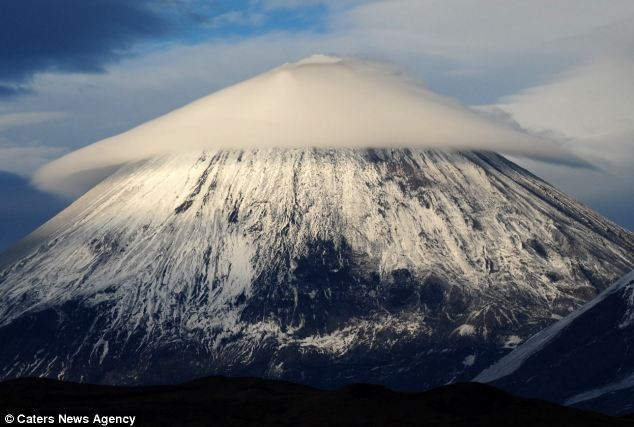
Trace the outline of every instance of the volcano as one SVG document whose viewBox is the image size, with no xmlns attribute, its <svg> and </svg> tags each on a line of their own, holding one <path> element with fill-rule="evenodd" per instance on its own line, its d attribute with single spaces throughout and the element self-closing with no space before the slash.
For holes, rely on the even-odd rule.
<svg viewBox="0 0 634 427">
<path fill-rule="evenodd" d="M 416 148 L 273 146 L 212 149 L 185 142 L 183 150 L 148 151 L 122 163 L 120 150 L 105 163 L 90 163 L 108 176 L 58 215 L 2 256 L 0 274 L 0 378 L 38 376 L 102 384 L 150 384 L 182 382 L 207 375 L 252 376 L 284 379 L 326 388 L 354 382 L 380 383 L 399 389 L 423 389 L 471 378 L 529 337 L 594 297 L 634 265 L 634 235 L 605 219 L 502 156 L 486 150 Z M 46 169 L 52 172 L 86 154 L 101 154 L 110 143 L 122 150 L 150 135 L 177 138 L 191 112 L 193 123 L 201 123 L 199 107 L 177 112 L 178 126 L 169 128 L 159 121 L 116 140 L 99 143 Z M 61 179 L 82 175 L 81 167 Z"/>
</svg>

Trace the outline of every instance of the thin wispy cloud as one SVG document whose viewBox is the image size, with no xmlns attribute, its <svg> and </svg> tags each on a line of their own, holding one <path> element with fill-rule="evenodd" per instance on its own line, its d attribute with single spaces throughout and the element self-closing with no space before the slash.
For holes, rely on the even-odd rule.
<svg viewBox="0 0 634 427">
<path fill-rule="evenodd" d="M 4 114 L 0 113 L 0 130 L 5 130 L 11 128 L 56 120 L 66 117 L 66 113 L 62 112 L 48 111 L 43 111 L 39 112 L 8 113 Z"/>
</svg>

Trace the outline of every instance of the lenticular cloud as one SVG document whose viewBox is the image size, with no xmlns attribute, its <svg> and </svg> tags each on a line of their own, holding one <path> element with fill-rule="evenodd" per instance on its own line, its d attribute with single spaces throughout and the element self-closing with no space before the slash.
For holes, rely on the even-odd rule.
<svg viewBox="0 0 634 427">
<path fill-rule="evenodd" d="M 453 150 L 485 150 L 561 162 L 574 162 L 570 155 L 560 148 L 481 115 L 453 100 L 434 94 L 393 68 L 383 65 L 323 56 L 314 56 L 294 64 L 286 64 L 251 79 L 219 91 L 121 134 L 103 140 L 71 153 L 46 165 L 35 174 L 34 181 L 40 188 L 67 195 L 81 193 L 122 164 L 154 156 L 184 151 L 268 147 L 400 147 L 437 148 Z"/>
</svg>

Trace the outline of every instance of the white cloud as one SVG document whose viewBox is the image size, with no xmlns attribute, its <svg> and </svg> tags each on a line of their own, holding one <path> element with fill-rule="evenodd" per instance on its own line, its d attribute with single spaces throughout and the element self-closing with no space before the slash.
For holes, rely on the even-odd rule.
<svg viewBox="0 0 634 427">
<path fill-rule="evenodd" d="M 583 101 L 565 102 L 580 85 L 554 91 L 546 81 L 553 83 L 574 80 L 576 75 L 587 75 L 586 89 L 601 84 L 602 71 L 580 73 L 582 69 L 606 67 L 605 57 L 619 58 L 634 50 L 634 1 L 615 0 L 608 3 L 585 0 L 545 0 L 523 1 L 467 0 L 441 1 L 424 0 L 354 1 L 308 0 L 313 4 L 322 4 L 328 7 L 324 32 L 273 32 L 249 38 L 230 37 L 192 46 L 162 47 L 149 54 L 126 60 L 112 67 L 106 75 L 44 74 L 37 77 L 33 93 L 3 104 L 14 111 L 68 111 L 70 115 L 47 125 L 21 128 L 21 140 L 38 141 L 52 146 L 77 148 L 125 130 L 187 103 L 201 96 L 284 62 L 293 61 L 317 52 L 346 56 L 356 56 L 393 62 L 416 77 L 424 77 L 431 89 L 469 102 L 490 103 L 502 95 L 517 94 L 526 87 L 545 88 L 531 101 L 525 97 L 514 103 L 513 119 L 540 135 L 556 136 L 580 154 L 600 163 L 609 173 L 601 172 L 601 179 L 587 171 L 571 170 L 531 163 L 530 168 L 583 200 L 595 203 L 601 190 L 590 191 L 598 181 L 604 186 L 603 199 L 612 197 L 616 207 L 625 193 L 605 188 L 624 187 L 622 174 L 614 175 L 616 170 L 627 169 L 633 152 L 628 134 L 613 132 L 610 145 L 595 149 L 606 142 L 606 137 L 572 132 L 572 125 L 583 123 L 586 127 L 613 113 L 617 116 L 630 108 L 610 108 L 617 99 L 607 95 L 619 87 L 608 87 L 592 96 L 594 108 L 584 120 L 576 120 L 571 112 Z M 293 0 L 260 0 L 271 8 L 301 7 L 306 3 Z M 562 103 L 556 113 L 536 117 L 557 103 L 557 96 Z M 501 101 L 510 112 L 510 98 Z M 613 75 L 618 72 L 617 62 L 613 61 Z M 520 113 L 531 104 L 530 113 Z M 552 94 L 546 97 L 546 86 Z M 609 167 L 619 161 L 621 166 Z"/>
<path fill-rule="evenodd" d="M 65 118 L 67 113 L 59 112 L 37 111 L 35 112 L 30 112 L 10 113 L 2 114 L 0 111 L 0 130 L 5 130 L 11 128 L 45 122 Z"/>
<path fill-rule="evenodd" d="M 28 176 L 34 171 L 46 163 L 63 154 L 65 150 L 56 147 L 36 146 L 12 145 L 5 141 L 0 140 L 0 170 L 24 176 Z"/>
<path fill-rule="evenodd" d="M 78 187 L 75 177 L 97 170 L 110 170 L 120 164 L 167 153 L 191 150 L 306 146 L 329 147 L 425 147 L 447 149 L 470 149 L 494 151 L 562 162 L 579 161 L 556 145 L 549 144 L 482 116 L 452 100 L 432 93 L 392 67 L 355 60 L 342 60 L 334 57 L 316 56 L 294 64 L 288 64 L 206 97 L 124 133 L 104 140 L 69 154 L 47 165 L 35 175 L 35 182 L 43 189 L 65 193 L 71 188 L 75 191 Z M 87 182 L 88 189 L 95 182 Z"/>
<path fill-rule="evenodd" d="M 505 112 L 513 120 L 532 133 L 542 135 L 547 134 L 562 141 L 569 149 L 598 166 L 596 170 L 575 170 L 519 159 L 518 161 L 534 172 L 594 206 L 601 208 L 605 213 L 627 222 L 632 228 L 634 215 L 634 107 L 634 61 L 621 56 L 617 59 L 606 59 L 571 69 L 549 83 L 525 90 L 503 99 L 495 108 Z"/>
<path fill-rule="evenodd" d="M 515 94 L 502 98 L 499 106 L 530 128 L 537 130 L 556 130 L 571 138 L 602 138 L 614 133 L 618 134 L 627 131 L 634 131 L 634 60 L 621 57 L 601 60 L 586 65 L 574 67 L 557 77 L 550 83 L 523 90 Z"/>
<path fill-rule="evenodd" d="M 0 112 L 0 170 L 26 176 L 30 175 L 34 171 L 41 166 L 64 153 L 66 150 L 59 147 L 53 147 L 36 143 L 32 141 L 27 143 L 19 143 L 12 140 L 5 135 L 9 131 L 13 131 L 32 126 L 66 118 L 67 114 L 63 112 L 44 111 L 9 113 Z"/>
<path fill-rule="evenodd" d="M 435 54 L 460 59 L 486 55 L 499 56 L 523 50 L 548 47 L 553 43 L 585 35 L 627 19 L 630 23 L 634 14 L 634 4 L 629 0 L 613 0 L 608 4 L 591 0 L 504 0 L 456 0 L 448 1 L 426 0 L 392 0 L 367 3 L 351 9 L 335 19 L 335 25 L 339 28 L 351 29 L 388 36 L 392 34 L 415 34 L 419 39 L 418 45 Z"/>
<path fill-rule="evenodd" d="M 163 47 L 143 56 L 131 59 L 114 66 L 105 75 L 45 74 L 38 76 L 34 88 L 35 94 L 23 97 L 8 106 L 25 111 L 54 110 L 62 109 L 73 112 L 73 121 L 80 112 L 83 120 L 71 131 L 50 143 L 80 146 L 147 120 L 215 90 L 263 71 L 283 62 L 291 62 L 318 52 L 340 56 L 357 56 L 395 63 L 413 75 L 423 77 L 436 92 L 463 99 L 473 99 L 472 92 L 508 94 L 533 84 L 545 73 L 567 68 L 572 61 L 594 55 L 599 47 L 603 51 L 623 45 L 634 39 L 634 21 L 630 16 L 634 11 L 634 2 L 616 0 L 608 7 L 593 1 L 518 1 L 460 0 L 452 2 L 393 0 L 373 2 L 347 1 L 344 9 L 329 15 L 328 32 L 272 32 L 252 38 L 230 37 L 192 46 Z M 294 0 L 264 0 L 274 7 L 299 7 Z M 555 43 L 557 48 L 534 47 L 542 43 Z M 333 8 L 336 1 L 314 0 Z M 574 59 L 567 58 L 564 64 L 557 62 L 573 52 Z M 520 64 L 509 70 L 510 64 Z"/>
</svg>

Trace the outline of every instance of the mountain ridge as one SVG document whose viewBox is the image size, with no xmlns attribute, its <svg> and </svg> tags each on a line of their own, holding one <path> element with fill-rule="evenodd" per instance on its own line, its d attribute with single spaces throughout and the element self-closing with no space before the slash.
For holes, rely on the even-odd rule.
<svg viewBox="0 0 634 427">
<path fill-rule="evenodd" d="M 542 398 L 561 403 L 600 411 L 606 413 L 623 415 L 634 411 L 634 367 L 630 348 L 634 337 L 634 270 L 621 278 L 613 285 L 590 302 L 563 319 L 532 337 L 525 343 L 477 376 L 474 380 L 494 384 L 522 395 Z"/>
</svg>

